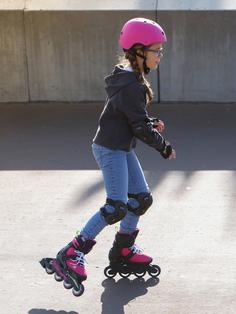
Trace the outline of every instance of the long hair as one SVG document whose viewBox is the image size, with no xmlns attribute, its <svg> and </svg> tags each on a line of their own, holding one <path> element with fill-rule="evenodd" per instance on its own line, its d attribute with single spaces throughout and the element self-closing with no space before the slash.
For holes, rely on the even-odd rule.
<svg viewBox="0 0 236 314">
<path fill-rule="evenodd" d="M 127 66 L 131 66 L 131 67 L 136 75 L 137 78 L 139 82 L 141 82 L 145 87 L 147 98 L 147 104 L 151 104 L 149 103 L 153 100 L 153 96 L 154 94 L 149 82 L 147 80 L 144 76 L 140 69 L 137 61 L 137 57 L 135 51 L 139 49 L 141 50 L 145 47 L 144 46 L 140 44 L 136 44 L 130 49 L 125 52 L 123 56 L 119 57 L 119 61 L 122 65 Z"/>
</svg>

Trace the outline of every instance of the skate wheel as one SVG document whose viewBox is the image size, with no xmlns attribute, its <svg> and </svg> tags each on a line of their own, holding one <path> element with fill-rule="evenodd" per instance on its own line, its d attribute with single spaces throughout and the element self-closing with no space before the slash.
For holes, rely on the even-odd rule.
<svg viewBox="0 0 236 314">
<path fill-rule="evenodd" d="M 72 284 L 64 280 L 63 283 L 64 288 L 67 289 L 71 289 L 72 288 Z"/>
<path fill-rule="evenodd" d="M 81 296 L 84 292 L 84 288 L 83 284 L 80 284 L 79 287 L 79 289 L 77 289 L 73 288 L 72 291 L 73 295 L 77 297 Z"/>
<path fill-rule="evenodd" d="M 133 274 L 138 278 L 141 278 L 145 276 L 146 272 L 147 271 L 142 271 L 144 272 L 138 272 Z"/>
<path fill-rule="evenodd" d="M 52 268 L 52 259 L 50 258 L 44 258 L 39 262 L 44 269 L 45 269 L 46 273 L 51 275 L 52 273 L 53 275 L 54 271 Z"/>
<path fill-rule="evenodd" d="M 111 278 L 115 277 L 117 273 L 118 272 L 114 272 L 110 266 L 108 266 L 104 269 L 104 273 L 106 277 Z"/>
<path fill-rule="evenodd" d="M 119 272 L 119 275 L 123 278 L 127 278 L 132 274 L 129 272 L 125 272 L 127 273 L 121 272 Z"/>
<path fill-rule="evenodd" d="M 63 278 L 56 273 L 54 273 L 54 276 L 55 280 L 59 282 L 63 280 Z"/>
<path fill-rule="evenodd" d="M 50 268 L 46 267 L 45 269 L 47 274 L 52 275 L 54 272 L 54 270 Z"/>
<path fill-rule="evenodd" d="M 152 268 L 151 272 L 149 269 L 148 274 L 152 277 L 157 277 L 159 276 L 161 272 L 161 268 L 157 265 L 152 265 L 153 270 Z"/>
</svg>

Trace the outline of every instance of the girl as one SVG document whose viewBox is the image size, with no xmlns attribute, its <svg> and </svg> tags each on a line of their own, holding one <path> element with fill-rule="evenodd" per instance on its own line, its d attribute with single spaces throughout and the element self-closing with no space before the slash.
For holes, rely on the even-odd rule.
<svg viewBox="0 0 236 314">
<path fill-rule="evenodd" d="M 95 213 L 75 238 L 57 254 L 57 261 L 62 272 L 69 274 L 80 283 L 88 277 L 84 265 L 84 255 L 90 252 L 95 243 L 95 237 L 108 225 L 120 222 L 120 227 L 109 254 L 110 263 L 121 262 L 136 265 L 149 265 L 153 259 L 139 250 L 135 243 L 138 232 L 137 226 L 140 218 L 152 204 L 153 199 L 139 162 L 134 150 L 137 138 L 155 149 L 166 159 L 173 159 L 177 157 L 175 151 L 171 146 L 160 134 L 164 129 L 164 123 L 159 119 L 149 117 L 146 108 L 153 98 L 153 93 L 145 77 L 150 71 L 156 69 L 163 55 L 162 46 L 166 41 L 166 35 L 160 25 L 153 21 L 143 18 L 134 18 L 125 23 L 120 34 L 119 43 L 124 52 L 124 59 L 122 64 L 116 65 L 112 73 L 105 78 L 107 97 L 105 107 L 99 119 L 99 126 L 93 141 L 92 148 L 94 156 L 102 172 L 107 196 L 105 204 Z"/>
</svg>

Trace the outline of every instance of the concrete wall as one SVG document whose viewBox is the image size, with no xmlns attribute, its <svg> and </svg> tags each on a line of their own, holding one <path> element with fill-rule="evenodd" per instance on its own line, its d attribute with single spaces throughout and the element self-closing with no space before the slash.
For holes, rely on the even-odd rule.
<svg viewBox="0 0 236 314">
<path fill-rule="evenodd" d="M 0 102 L 28 101 L 27 67 L 26 56 L 25 42 L 24 25 L 24 20 L 22 11 L 0 11 Z"/>
<path fill-rule="evenodd" d="M 118 62 L 117 56 L 119 53 L 117 42 L 117 36 L 123 21 L 132 17 L 134 15 L 125 13 L 121 16 L 119 12 L 77 12 L 73 11 L 61 12 L 38 12 L 27 12 L 26 17 L 26 36 L 29 73 L 30 98 L 32 101 L 43 100 L 83 101 L 84 100 L 104 100 L 105 95 L 103 78 L 107 74 L 111 72 L 114 64 Z M 145 13 L 150 18 L 155 18 L 155 14 Z"/>
<path fill-rule="evenodd" d="M 236 12 L 220 12 L 192 11 L 190 12 L 161 12 L 159 20 L 165 26 L 168 36 L 168 42 L 166 46 L 166 54 L 160 67 L 161 83 L 161 101 L 201 101 L 232 102 L 236 101 L 236 19 Z"/>
<path fill-rule="evenodd" d="M 121 26 L 127 20 L 133 17 L 142 16 L 159 21 L 166 30 L 168 38 L 165 55 L 160 66 L 160 101 L 207 101 L 232 102 L 236 101 L 236 73 L 235 69 L 236 33 L 236 11 L 188 11 L 181 1 L 181 10 L 173 11 L 167 11 L 166 2 L 159 1 L 160 10 L 156 11 L 157 2 L 150 0 L 146 2 L 140 1 L 129 1 L 126 7 L 124 2 L 100 1 L 87 1 L 87 5 L 82 1 L 68 0 L 48 1 L 40 0 L 16 1 L 17 5 L 14 11 L 13 1 L 4 0 L 0 5 L 0 98 L 0 102 L 27 101 L 99 101 L 104 100 L 103 77 L 110 72 L 117 61 L 117 55 L 122 52 L 118 48 L 117 40 Z M 157 86 L 157 72 L 153 72 L 150 76 L 157 100 L 158 95 Z M 103 6 L 99 7 L 102 2 Z"/>
</svg>

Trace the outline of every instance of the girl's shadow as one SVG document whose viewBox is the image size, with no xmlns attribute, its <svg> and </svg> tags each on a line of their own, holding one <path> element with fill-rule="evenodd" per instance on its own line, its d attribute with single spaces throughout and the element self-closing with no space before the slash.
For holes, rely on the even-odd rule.
<svg viewBox="0 0 236 314">
<path fill-rule="evenodd" d="M 131 280 L 127 278 L 123 278 L 117 281 L 112 278 L 108 278 L 110 279 L 105 279 L 102 283 L 104 290 L 101 297 L 102 309 L 102 314 L 110 314 L 112 309 L 112 314 L 124 314 L 124 306 L 137 297 L 144 295 L 148 292 L 148 287 L 156 286 L 159 282 L 159 278 L 149 278 L 146 282 L 144 278 L 138 278 Z"/>
<path fill-rule="evenodd" d="M 27 313 L 30 314 L 78 314 L 78 313 L 73 311 L 69 312 L 63 311 L 64 310 L 58 311 L 53 310 L 39 309 L 32 309 Z"/>
</svg>

